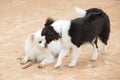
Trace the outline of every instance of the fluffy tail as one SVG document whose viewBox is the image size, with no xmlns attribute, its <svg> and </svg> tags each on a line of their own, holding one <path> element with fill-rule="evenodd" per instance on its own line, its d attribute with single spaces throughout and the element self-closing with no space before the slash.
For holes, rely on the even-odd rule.
<svg viewBox="0 0 120 80">
<path fill-rule="evenodd" d="M 75 11 L 82 17 L 84 17 L 86 15 L 87 11 L 79 8 L 77 7 L 75 7 Z"/>
</svg>

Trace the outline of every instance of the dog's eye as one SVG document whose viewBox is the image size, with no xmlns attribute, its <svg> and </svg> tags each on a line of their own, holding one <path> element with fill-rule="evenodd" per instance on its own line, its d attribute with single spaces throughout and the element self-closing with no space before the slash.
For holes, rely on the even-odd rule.
<svg viewBox="0 0 120 80">
<path fill-rule="evenodd" d="M 39 41 L 39 43 L 42 43 L 42 41 Z"/>
</svg>

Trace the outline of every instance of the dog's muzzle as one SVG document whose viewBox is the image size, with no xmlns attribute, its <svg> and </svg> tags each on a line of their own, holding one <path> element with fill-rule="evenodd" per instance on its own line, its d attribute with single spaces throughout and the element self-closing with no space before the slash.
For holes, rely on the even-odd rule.
<svg viewBox="0 0 120 80">
<path fill-rule="evenodd" d="M 44 46 L 45 44 L 45 48 L 47 48 L 47 44 L 45 42 Z"/>
</svg>

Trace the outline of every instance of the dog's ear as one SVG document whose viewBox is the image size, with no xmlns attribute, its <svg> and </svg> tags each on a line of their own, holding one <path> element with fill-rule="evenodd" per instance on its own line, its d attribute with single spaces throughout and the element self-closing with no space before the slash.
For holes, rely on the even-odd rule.
<svg viewBox="0 0 120 80">
<path fill-rule="evenodd" d="M 30 36 L 30 40 L 33 41 L 34 41 L 34 33 L 31 33 Z"/>
<path fill-rule="evenodd" d="M 41 35 L 44 36 L 45 36 L 46 40 L 46 42 L 47 44 L 51 42 L 52 40 L 56 40 L 60 38 L 59 34 L 56 32 L 52 26 L 47 27 L 43 28 Z"/>
<path fill-rule="evenodd" d="M 46 21 L 45 26 L 46 27 L 51 25 L 54 21 L 52 18 L 48 18 Z"/>
</svg>

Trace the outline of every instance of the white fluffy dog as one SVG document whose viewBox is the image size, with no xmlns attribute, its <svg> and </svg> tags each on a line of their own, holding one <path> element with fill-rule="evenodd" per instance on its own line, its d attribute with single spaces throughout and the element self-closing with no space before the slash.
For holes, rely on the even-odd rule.
<svg viewBox="0 0 120 80">
<path fill-rule="evenodd" d="M 21 63 L 24 64 L 28 62 L 29 60 L 33 61 L 37 61 L 40 62 L 39 67 L 44 67 L 44 66 L 54 62 L 54 57 L 51 53 L 45 46 L 44 43 L 45 45 L 45 39 L 42 35 L 41 37 L 41 33 L 42 29 L 38 30 L 37 32 L 30 34 L 27 38 L 25 42 L 25 51 L 26 55 L 23 59 Z"/>
<path fill-rule="evenodd" d="M 31 60 L 31 63 L 28 65 L 22 68 L 26 68 L 33 64 L 34 61 L 36 61 L 40 62 L 39 67 L 44 67 L 44 66 L 54 62 L 54 57 L 58 56 L 59 52 L 61 51 L 62 47 L 60 40 L 54 41 L 52 41 L 46 48 L 45 43 L 45 37 L 40 35 L 42 34 L 41 33 L 42 29 L 39 30 L 34 33 L 30 34 L 27 38 L 25 42 L 25 51 L 26 55 L 23 59 L 21 63 L 21 64 L 25 64 L 26 63 L 30 60 Z"/>
</svg>

